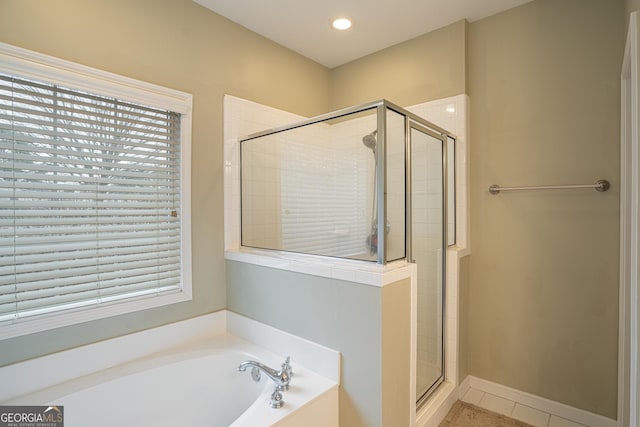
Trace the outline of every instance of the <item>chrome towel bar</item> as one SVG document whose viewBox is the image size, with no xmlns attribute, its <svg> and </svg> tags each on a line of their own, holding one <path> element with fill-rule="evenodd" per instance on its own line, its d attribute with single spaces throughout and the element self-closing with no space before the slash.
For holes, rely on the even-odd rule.
<svg viewBox="0 0 640 427">
<path fill-rule="evenodd" d="M 489 188 L 489 192 L 493 195 L 498 195 L 501 191 L 524 190 L 535 190 L 558 189 L 565 189 L 588 188 L 594 188 L 596 191 L 603 192 L 607 191 L 610 187 L 609 181 L 605 180 L 599 180 L 592 184 L 559 185 L 537 186 L 513 187 L 502 187 L 498 185 L 491 185 Z"/>
</svg>

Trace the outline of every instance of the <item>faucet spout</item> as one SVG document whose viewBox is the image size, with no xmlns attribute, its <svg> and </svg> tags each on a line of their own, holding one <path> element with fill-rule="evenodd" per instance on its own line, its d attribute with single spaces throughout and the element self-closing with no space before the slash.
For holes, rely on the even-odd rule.
<svg viewBox="0 0 640 427">
<path fill-rule="evenodd" d="M 241 363 L 238 367 L 238 371 L 244 372 L 248 367 L 252 367 L 252 371 L 256 370 L 256 369 L 268 376 L 277 386 L 284 390 L 287 390 L 291 377 L 291 371 L 289 365 L 283 365 L 283 369 L 279 371 L 269 367 L 259 362 L 251 360 L 248 360 Z M 259 376 L 258 374 L 256 381 L 259 381 Z M 253 374 L 254 379 L 257 377 Z"/>
<path fill-rule="evenodd" d="M 275 382 L 278 383 L 280 380 L 279 372 L 259 362 L 251 360 L 248 360 L 241 363 L 238 367 L 238 371 L 244 372 L 247 367 L 253 367 L 257 368 L 265 374 Z"/>
</svg>

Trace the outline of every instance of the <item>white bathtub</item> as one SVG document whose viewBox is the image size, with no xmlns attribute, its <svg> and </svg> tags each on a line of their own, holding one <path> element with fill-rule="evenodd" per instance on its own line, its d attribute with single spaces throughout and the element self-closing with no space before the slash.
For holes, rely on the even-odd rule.
<svg viewBox="0 0 640 427">
<path fill-rule="evenodd" d="M 249 359 L 257 360 L 278 369 L 285 358 L 226 333 L 200 340 L 196 343 L 178 347 L 70 380 L 3 402 L 6 405 L 64 405 L 65 427 L 150 426 L 212 427 L 307 426 L 337 426 L 338 412 L 338 384 L 297 364 L 294 356 L 291 362 L 294 374 L 288 391 L 283 392 L 284 407 L 277 409 L 269 408 L 270 396 L 273 390 L 273 382 L 264 375 L 258 384 L 251 379 L 250 370 L 239 372 L 236 367 L 243 361 Z"/>
</svg>

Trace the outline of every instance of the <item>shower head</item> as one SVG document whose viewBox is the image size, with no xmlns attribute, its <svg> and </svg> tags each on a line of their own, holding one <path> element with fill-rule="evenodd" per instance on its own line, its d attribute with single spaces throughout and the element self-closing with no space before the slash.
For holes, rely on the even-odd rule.
<svg viewBox="0 0 640 427">
<path fill-rule="evenodd" d="M 375 156 L 377 142 L 376 138 L 377 130 L 375 130 L 369 134 L 365 135 L 362 139 L 363 144 L 367 147 L 373 151 L 373 152 Z"/>
</svg>

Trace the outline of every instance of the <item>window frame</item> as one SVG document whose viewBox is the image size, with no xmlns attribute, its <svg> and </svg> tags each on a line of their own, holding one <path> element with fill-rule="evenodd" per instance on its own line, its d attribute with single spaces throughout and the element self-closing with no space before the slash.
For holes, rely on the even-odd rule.
<svg viewBox="0 0 640 427">
<path fill-rule="evenodd" d="M 181 114 L 180 141 L 180 187 L 181 199 L 179 215 L 181 226 L 180 248 L 182 290 L 158 296 L 146 296 L 73 309 L 67 309 L 42 315 L 36 315 L 18 319 L 0 324 L 0 339 L 4 339 L 105 318 L 192 300 L 191 208 L 191 138 L 193 98 L 191 94 L 134 79 L 20 48 L 0 42 L 0 68 L 3 72 L 21 77 L 34 79 L 115 98 L 122 100 L 177 112 Z"/>
</svg>

